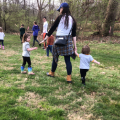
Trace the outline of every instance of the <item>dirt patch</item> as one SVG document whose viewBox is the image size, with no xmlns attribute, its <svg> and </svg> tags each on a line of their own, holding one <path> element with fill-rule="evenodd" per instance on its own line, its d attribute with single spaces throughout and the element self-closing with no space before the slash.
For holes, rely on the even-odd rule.
<svg viewBox="0 0 120 120">
<path fill-rule="evenodd" d="M 0 54 L 3 54 L 8 57 L 15 55 L 18 55 L 18 53 L 12 50 L 4 50 L 0 52 L 2 53 Z"/>
<path fill-rule="evenodd" d="M 15 68 L 13 67 L 9 67 L 3 66 L 2 69 L 5 70 L 13 70 Z"/>
<path fill-rule="evenodd" d="M 67 95 L 61 95 L 63 96 L 59 95 L 55 95 L 56 98 L 60 99 L 64 99 L 68 97 L 69 96 L 70 96 L 76 92 L 71 91 L 71 92 L 65 94 Z"/>
<path fill-rule="evenodd" d="M 14 83 L 18 84 L 21 83 L 25 83 L 27 80 L 27 78 L 23 78 L 25 79 L 21 81 L 15 81 Z"/>
<path fill-rule="evenodd" d="M 35 57 L 36 58 L 32 61 L 33 63 L 34 64 L 38 64 L 36 65 L 40 64 L 43 65 L 43 64 L 51 62 L 47 59 L 47 56 L 44 56 L 40 57 L 42 56 L 37 57 L 39 56 Z"/>
<path fill-rule="evenodd" d="M 18 85 L 19 90 L 20 89 L 24 89 L 25 88 L 25 84 L 20 84 L 22 85 Z"/>
<path fill-rule="evenodd" d="M 73 104 L 77 102 L 81 102 L 82 100 L 81 96 L 80 98 L 74 100 L 71 104 Z"/>
<path fill-rule="evenodd" d="M 34 82 L 33 81 L 31 85 L 36 87 L 40 87 L 40 85 L 38 83 Z"/>
<path fill-rule="evenodd" d="M 33 108 L 31 109 L 39 108 L 40 110 L 44 110 L 43 109 L 39 103 L 42 101 L 45 101 L 46 99 L 41 97 L 40 95 L 36 94 L 33 92 L 28 92 L 24 95 L 26 96 L 19 96 L 19 98 L 17 100 L 19 103 L 24 102 L 22 103 L 27 102 L 26 105 L 28 107 Z"/>
<path fill-rule="evenodd" d="M 14 68 L 15 67 L 7 66 L 10 64 L 6 64 L 0 63 L 0 65 L 3 71 L 4 70 L 13 70 Z"/>
<path fill-rule="evenodd" d="M 89 98 L 89 101 L 91 101 L 95 102 L 95 98 L 96 94 L 95 92 L 92 92 L 91 95 L 85 94 L 85 96 L 88 100 Z"/>
<path fill-rule="evenodd" d="M 71 114 L 67 114 L 69 115 L 67 116 L 69 120 L 86 120 L 84 119 L 80 116 L 75 114 L 75 113 Z"/>
<path fill-rule="evenodd" d="M 91 120 L 89 119 L 93 120 L 91 119 L 96 119 L 94 115 L 91 113 L 85 114 L 85 106 L 80 106 L 82 107 L 82 111 L 78 109 L 78 110 L 73 111 L 73 112 L 68 114 L 68 116 L 67 116 L 69 120 Z M 101 120 L 100 117 L 96 120 Z"/>
<path fill-rule="evenodd" d="M 42 65 L 42 69 L 45 69 L 47 67 L 44 65 Z"/>
</svg>

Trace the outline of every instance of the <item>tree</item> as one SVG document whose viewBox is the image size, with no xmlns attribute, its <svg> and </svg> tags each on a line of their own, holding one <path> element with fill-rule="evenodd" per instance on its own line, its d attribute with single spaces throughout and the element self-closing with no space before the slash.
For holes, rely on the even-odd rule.
<svg viewBox="0 0 120 120">
<path fill-rule="evenodd" d="M 113 35 L 113 32 L 115 20 L 118 6 L 118 0 L 109 0 L 108 6 L 107 7 L 107 11 L 105 19 L 102 30 L 102 35 L 104 36 Z"/>
<path fill-rule="evenodd" d="M 37 0 L 38 8 L 38 15 L 39 21 L 39 25 L 42 31 L 42 24 L 43 26 L 42 19 L 42 12 L 48 5 L 48 3 L 44 4 L 45 0 Z"/>
</svg>

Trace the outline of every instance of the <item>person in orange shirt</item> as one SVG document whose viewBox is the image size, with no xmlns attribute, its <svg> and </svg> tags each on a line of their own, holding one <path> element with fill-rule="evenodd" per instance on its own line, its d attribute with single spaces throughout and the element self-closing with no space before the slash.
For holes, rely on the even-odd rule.
<svg viewBox="0 0 120 120">
<path fill-rule="evenodd" d="M 54 41 L 54 36 L 52 35 L 48 38 L 47 43 L 46 47 L 47 45 L 47 51 L 46 49 L 47 55 L 48 58 L 49 56 L 49 50 L 52 54 L 52 48 Z"/>
</svg>

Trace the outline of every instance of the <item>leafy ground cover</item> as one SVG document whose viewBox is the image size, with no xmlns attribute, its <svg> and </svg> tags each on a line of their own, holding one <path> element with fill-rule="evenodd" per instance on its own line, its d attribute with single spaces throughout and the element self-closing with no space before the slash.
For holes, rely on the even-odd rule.
<svg viewBox="0 0 120 120">
<path fill-rule="evenodd" d="M 6 34 L 5 40 L 4 42 L 5 46 L 5 50 L 0 49 L 0 120 L 16 120 L 14 119 L 21 120 L 119 120 L 120 118 L 120 80 L 120 46 L 119 44 L 103 43 L 96 41 L 92 41 L 77 42 L 78 53 L 80 53 L 82 46 L 88 44 L 88 42 L 91 49 L 91 55 L 97 60 L 101 62 L 100 66 L 91 63 L 91 68 L 87 74 L 86 81 L 86 85 L 84 88 L 81 83 L 79 71 L 79 57 L 75 61 L 71 59 L 73 71 L 72 74 L 73 85 L 66 84 L 66 69 L 63 57 L 59 57 L 58 67 L 55 73 L 55 77 L 54 78 L 46 76 L 46 72 L 49 72 L 51 68 L 52 58 L 51 53 L 49 58 L 46 57 L 46 52 L 40 47 L 36 50 L 31 52 L 31 57 L 33 72 L 35 72 L 35 76 L 30 76 L 27 74 L 20 74 L 20 67 L 22 63 L 22 46 L 19 39 L 19 36 L 15 35 Z M 32 37 L 30 43 L 32 47 Z M 27 70 L 27 64 L 25 69 Z"/>
</svg>

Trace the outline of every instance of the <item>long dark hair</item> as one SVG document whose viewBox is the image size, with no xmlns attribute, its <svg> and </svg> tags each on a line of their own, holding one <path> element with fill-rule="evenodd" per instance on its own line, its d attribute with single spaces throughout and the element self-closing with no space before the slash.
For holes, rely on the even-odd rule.
<svg viewBox="0 0 120 120">
<path fill-rule="evenodd" d="M 73 19 L 73 24 L 76 24 L 76 22 L 73 16 L 72 16 L 70 11 L 69 8 L 67 8 L 63 7 L 62 16 L 62 17 L 65 16 L 65 20 L 64 24 L 66 29 L 68 29 L 69 19 L 69 14 Z"/>
</svg>

